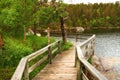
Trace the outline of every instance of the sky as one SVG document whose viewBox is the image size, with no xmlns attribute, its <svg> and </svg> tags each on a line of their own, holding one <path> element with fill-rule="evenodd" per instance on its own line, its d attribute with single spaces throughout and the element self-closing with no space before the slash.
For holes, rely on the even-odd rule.
<svg viewBox="0 0 120 80">
<path fill-rule="evenodd" d="M 120 0 L 63 0 L 65 4 L 66 3 L 71 4 L 84 3 L 86 4 L 91 3 L 102 3 L 100 2 L 105 3 L 115 3 L 116 1 L 120 1 Z"/>
</svg>

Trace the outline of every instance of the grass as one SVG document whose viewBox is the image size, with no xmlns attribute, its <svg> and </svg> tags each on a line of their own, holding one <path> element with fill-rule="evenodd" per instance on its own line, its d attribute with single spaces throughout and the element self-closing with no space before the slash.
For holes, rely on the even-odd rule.
<svg viewBox="0 0 120 80">
<path fill-rule="evenodd" d="M 0 80 L 9 80 L 13 74 L 21 58 L 32 53 L 33 52 L 46 46 L 47 44 L 47 38 L 45 37 L 39 37 L 32 35 L 31 36 L 27 36 L 27 38 L 26 42 L 24 42 L 21 40 L 10 37 L 5 37 L 4 40 L 4 47 L 0 49 Z M 51 38 L 51 43 L 55 41 L 55 39 L 53 38 Z"/>
</svg>

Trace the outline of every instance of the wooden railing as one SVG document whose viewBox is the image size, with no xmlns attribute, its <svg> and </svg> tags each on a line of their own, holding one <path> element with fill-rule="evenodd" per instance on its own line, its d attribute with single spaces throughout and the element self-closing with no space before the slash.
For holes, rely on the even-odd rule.
<svg viewBox="0 0 120 80">
<path fill-rule="evenodd" d="M 75 65 L 77 68 L 77 80 L 107 80 L 107 78 L 105 77 L 97 70 L 87 61 L 90 60 L 94 54 L 94 49 L 95 39 L 95 35 L 94 35 L 82 43 L 80 45 L 76 46 L 76 52 Z"/>
<path fill-rule="evenodd" d="M 55 42 L 39 50 L 35 52 L 30 55 L 27 56 L 21 59 L 21 61 L 20 61 L 18 66 L 17 67 L 17 68 L 14 73 L 11 79 L 12 80 L 19 80 L 24 79 L 25 80 L 29 80 L 29 73 L 30 73 L 37 67 L 46 60 L 49 59 L 49 62 L 52 63 L 52 54 L 58 50 L 60 54 L 61 52 L 61 41 L 59 40 Z M 48 55 L 45 56 L 34 64 L 30 66 L 29 67 L 29 62 L 42 54 L 46 52 L 47 51 L 48 51 Z M 58 47 L 53 50 L 51 49 L 54 47 L 56 46 Z"/>
</svg>

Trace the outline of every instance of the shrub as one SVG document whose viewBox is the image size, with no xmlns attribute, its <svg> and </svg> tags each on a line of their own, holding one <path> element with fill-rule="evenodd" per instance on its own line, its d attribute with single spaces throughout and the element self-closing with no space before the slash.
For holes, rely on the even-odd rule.
<svg viewBox="0 0 120 80">
<path fill-rule="evenodd" d="M 10 80 L 10 79 L 14 72 L 15 68 L 15 67 L 11 68 L 5 68 L 1 69 L 0 67 L 0 80 Z"/>
<path fill-rule="evenodd" d="M 32 46 L 30 47 L 34 50 L 32 51 L 35 51 L 44 47 L 48 44 L 47 41 L 47 37 L 40 37 L 32 35 L 28 35 L 30 36 L 27 36 L 27 45 Z M 51 38 L 51 43 L 55 41 L 55 39 L 53 38 Z"/>
<path fill-rule="evenodd" d="M 0 56 L 1 62 L 0 63 L 2 67 L 17 66 L 17 64 L 20 60 L 21 58 L 31 53 L 32 51 L 33 50 L 29 47 L 25 45 L 19 41 L 15 39 L 11 38 L 8 38 L 8 37 L 4 39 L 4 46 L 2 50 L 0 55 L 2 56 Z"/>
<path fill-rule="evenodd" d="M 8 37 L 5 37 L 4 40 L 4 45 L 2 49 L 0 49 L 0 73 L 3 73 L 1 74 L 0 75 L 0 80 L 6 80 L 10 79 L 13 73 L 21 58 L 30 54 L 34 51 L 35 51 L 44 47 L 47 45 L 47 38 L 45 37 L 39 37 L 32 35 L 28 36 L 27 35 L 27 39 L 26 42 L 24 42 L 20 40 Z M 53 42 L 56 40 L 53 38 L 51 38 L 51 42 Z M 1 72 L 3 71 L 4 73 Z"/>
</svg>

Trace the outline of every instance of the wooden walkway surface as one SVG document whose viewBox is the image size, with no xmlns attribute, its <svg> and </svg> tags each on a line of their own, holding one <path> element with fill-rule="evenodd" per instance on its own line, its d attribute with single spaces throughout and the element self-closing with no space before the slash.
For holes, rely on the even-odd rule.
<svg viewBox="0 0 120 80">
<path fill-rule="evenodd" d="M 73 47 L 69 49 L 70 50 L 65 51 L 60 54 L 59 54 L 53 59 L 52 64 L 48 64 L 42 71 L 35 76 L 33 80 L 76 80 L 77 73 L 77 69 L 74 67 L 75 59 L 75 48 Z"/>
</svg>

